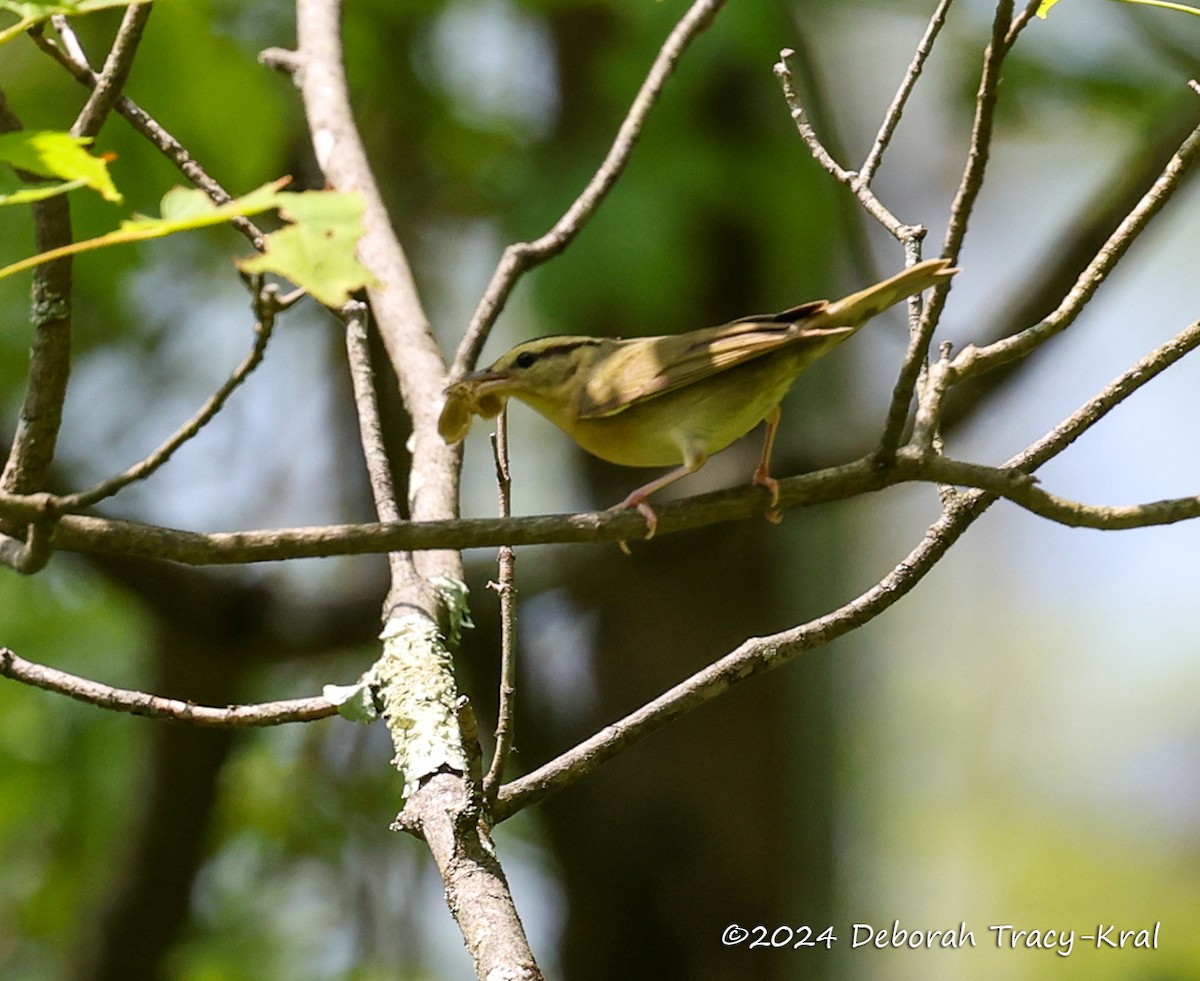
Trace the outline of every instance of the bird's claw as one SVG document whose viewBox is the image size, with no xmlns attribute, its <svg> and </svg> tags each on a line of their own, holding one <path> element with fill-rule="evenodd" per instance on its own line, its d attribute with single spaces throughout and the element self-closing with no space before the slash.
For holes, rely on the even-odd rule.
<svg viewBox="0 0 1200 981">
<path fill-rule="evenodd" d="M 753 475 L 752 482 L 756 485 L 764 487 L 770 494 L 770 507 L 765 513 L 766 519 L 773 524 L 778 524 L 782 522 L 783 518 L 782 514 L 777 507 L 779 500 L 780 492 L 778 480 L 770 476 L 764 467 L 760 467 Z"/>
<path fill-rule="evenodd" d="M 631 496 L 609 510 L 614 512 L 624 510 L 631 507 L 636 508 L 646 521 L 647 530 L 643 540 L 649 540 L 654 537 L 657 528 L 658 518 L 650 504 L 643 498 L 638 498 L 635 494 Z M 626 555 L 632 554 L 625 539 L 620 539 L 617 544 Z"/>
</svg>

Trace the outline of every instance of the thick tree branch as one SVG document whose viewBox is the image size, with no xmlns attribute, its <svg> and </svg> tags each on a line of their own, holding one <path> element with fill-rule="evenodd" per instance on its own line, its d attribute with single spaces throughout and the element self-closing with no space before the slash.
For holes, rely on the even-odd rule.
<svg viewBox="0 0 1200 981">
<path fill-rule="evenodd" d="M 408 490 L 408 506 L 413 519 L 446 518 L 456 513 L 459 448 L 447 446 L 437 433 L 436 420 L 446 376 L 445 363 L 423 309 L 407 258 L 396 236 L 355 125 L 341 59 L 340 4 L 329 0 L 302 0 L 298 4 L 298 77 L 317 160 L 331 187 L 344 192 L 355 191 L 364 199 L 364 234 L 359 244 L 359 256 L 380 285 L 367 290 L 375 323 L 399 382 L 402 398 L 413 423 L 412 466 Z M 454 555 L 426 556 L 421 569 L 424 576 L 461 576 L 461 566 Z"/>
<path fill-rule="evenodd" d="M 461 555 L 456 551 L 438 550 L 415 555 L 409 550 L 391 556 L 391 580 L 381 656 L 374 666 L 377 696 L 396 751 L 394 764 L 404 774 L 406 803 L 394 825 L 426 841 L 443 880 L 447 905 L 458 924 L 479 978 L 541 979 L 481 813 L 475 727 L 469 704 L 459 694 L 442 625 L 453 618 L 453 583 L 462 581 Z M 380 285 L 367 289 L 372 310 L 412 422 L 408 507 L 414 520 L 443 519 L 456 515 L 460 449 L 446 445 L 436 430 L 440 396 L 446 382 L 445 363 L 424 312 L 406 256 L 394 232 L 353 118 L 343 63 L 339 0 L 298 0 L 296 69 L 317 161 L 333 189 L 358 192 L 364 203 L 364 232 L 358 254 Z M 361 321 L 345 310 L 360 424 L 380 518 L 399 517 L 381 441 L 365 358 L 366 340 Z"/>
</svg>

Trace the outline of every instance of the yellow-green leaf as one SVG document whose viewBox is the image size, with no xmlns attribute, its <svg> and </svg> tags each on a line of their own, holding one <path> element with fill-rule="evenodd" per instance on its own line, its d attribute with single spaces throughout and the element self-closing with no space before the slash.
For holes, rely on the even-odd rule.
<svg viewBox="0 0 1200 981">
<path fill-rule="evenodd" d="M 0 269 L 0 279 L 51 260 L 108 246 L 159 238 L 178 232 L 220 224 L 234 217 L 256 214 L 279 206 L 277 200 L 279 189 L 290 179 L 284 178 L 263 186 L 240 198 L 219 206 L 214 205 L 205 199 L 202 203 L 197 196 L 204 197 L 200 192 L 176 188 L 163 197 L 164 208 L 173 216 L 156 218 L 138 217 L 122 222 L 117 230 L 96 238 L 77 242 L 30 257 Z"/>
<path fill-rule="evenodd" d="M 1200 16 L 1200 8 L 1168 0 L 1116 0 L 1122 2 L 1171 10 Z M 1048 11 L 1060 0 L 1042 0 L 1036 12 L 1039 17 L 1046 18 Z"/>
<path fill-rule="evenodd" d="M 18 22 L 0 30 L 0 44 L 7 42 L 32 27 L 56 14 L 76 16 L 111 7 L 128 6 L 136 2 L 149 2 L 149 0 L 59 0 L 59 2 L 37 2 L 33 0 L 26 2 L 15 2 L 15 0 L 0 0 L 0 10 L 9 12 L 18 17 Z"/>
<path fill-rule="evenodd" d="M 362 200 L 357 194 L 320 191 L 295 193 L 287 192 L 277 195 L 280 213 L 292 223 L 267 237 L 264 252 L 238 263 L 241 270 L 250 273 L 276 273 L 304 288 L 321 303 L 337 307 L 347 301 L 355 290 L 374 284 L 374 279 L 356 257 L 357 242 L 362 235 Z"/>
<path fill-rule="evenodd" d="M 355 290 L 374 284 L 373 276 L 355 258 L 357 243 L 362 234 L 362 199 L 356 194 L 319 191 L 295 193 L 280 190 L 289 180 L 285 177 L 221 205 L 214 205 L 200 190 L 174 188 L 162 200 L 160 217 L 139 216 L 122 222 L 117 229 L 99 237 L 75 243 L 34 256 L 0 269 L 0 279 L 47 261 L 108 246 L 159 238 L 175 233 L 224 223 L 230 219 L 276 209 L 290 224 L 267 237 L 264 253 L 239 262 L 241 269 L 253 273 L 275 272 L 307 290 L 320 302 L 330 305 L 342 305 Z"/>
<path fill-rule="evenodd" d="M 15 168 L 45 177 L 56 178 L 90 187 L 98 192 L 108 201 L 119 202 L 123 199 L 111 180 L 105 160 L 88 153 L 85 148 L 91 141 L 64 132 L 48 131 L 17 131 L 0 135 L 0 159 Z"/>
<path fill-rule="evenodd" d="M 1200 9 L 1187 5 L 1166 0 L 1121 0 L 1121 2 L 1131 3 L 1182 12 L 1200 16 Z"/>
<path fill-rule="evenodd" d="M 31 185 L 22 183 L 9 175 L 0 174 L 0 206 L 26 204 L 52 197 L 85 186 L 81 180 L 62 183 L 50 183 Z"/>
</svg>

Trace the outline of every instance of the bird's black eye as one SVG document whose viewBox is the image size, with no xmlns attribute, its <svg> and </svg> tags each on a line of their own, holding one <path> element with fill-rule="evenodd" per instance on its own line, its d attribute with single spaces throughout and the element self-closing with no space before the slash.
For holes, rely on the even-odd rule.
<svg viewBox="0 0 1200 981">
<path fill-rule="evenodd" d="M 518 368 L 526 369 L 532 366 L 536 362 L 536 357 L 534 353 L 529 351 L 524 351 L 517 355 L 515 363 Z"/>
</svg>

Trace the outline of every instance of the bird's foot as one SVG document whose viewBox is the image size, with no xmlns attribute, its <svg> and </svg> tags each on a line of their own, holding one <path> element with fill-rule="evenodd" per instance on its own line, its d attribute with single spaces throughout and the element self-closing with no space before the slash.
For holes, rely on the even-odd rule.
<svg viewBox="0 0 1200 981">
<path fill-rule="evenodd" d="M 770 507 L 764 515 L 768 521 L 774 524 L 780 524 L 783 519 L 782 513 L 777 508 L 779 497 L 779 481 L 769 475 L 765 467 L 760 466 L 755 472 L 752 479 L 753 484 L 766 488 L 770 494 Z"/>
<path fill-rule="evenodd" d="M 654 535 L 657 528 L 658 519 L 655 512 L 644 496 L 635 492 L 621 502 L 608 510 L 613 512 L 635 507 L 645 520 L 647 530 L 643 540 L 650 540 Z M 618 541 L 618 545 L 627 556 L 632 554 L 626 541 L 623 539 Z"/>
</svg>

